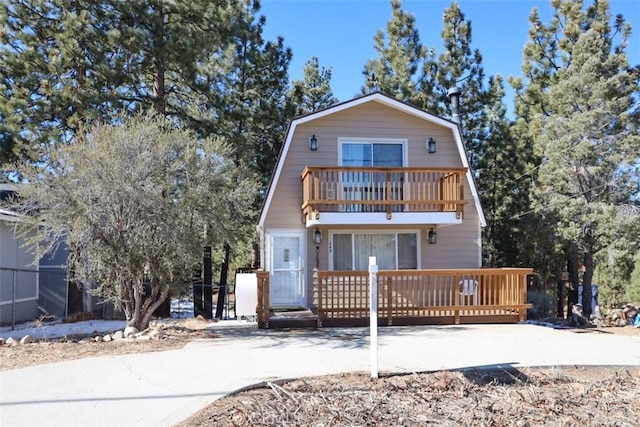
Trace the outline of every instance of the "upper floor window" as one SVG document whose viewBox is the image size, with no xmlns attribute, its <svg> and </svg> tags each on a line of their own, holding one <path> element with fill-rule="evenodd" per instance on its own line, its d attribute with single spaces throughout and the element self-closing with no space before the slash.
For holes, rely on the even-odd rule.
<svg viewBox="0 0 640 427">
<path fill-rule="evenodd" d="M 380 140 L 378 141 L 350 139 L 340 139 L 341 159 L 341 166 L 382 167 L 402 167 L 405 163 L 404 155 L 405 151 L 405 144 L 403 140 Z"/>
</svg>

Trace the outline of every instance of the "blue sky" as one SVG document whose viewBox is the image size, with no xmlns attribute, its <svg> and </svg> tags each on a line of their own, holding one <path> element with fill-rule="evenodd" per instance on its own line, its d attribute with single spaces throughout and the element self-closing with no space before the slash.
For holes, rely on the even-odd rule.
<svg viewBox="0 0 640 427">
<path fill-rule="evenodd" d="M 359 93 L 364 81 L 362 72 L 367 61 L 376 57 L 373 47 L 373 37 L 378 29 L 384 29 L 391 16 L 390 0 L 262 0 L 262 12 L 267 18 L 264 36 L 268 40 L 273 40 L 278 36 L 284 37 L 286 46 L 291 48 L 294 56 L 289 69 L 290 79 L 301 79 L 304 63 L 314 55 L 318 57 L 321 66 L 334 68 L 331 84 L 335 96 L 341 101 L 347 100 Z M 549 23 L 552 11 L 550 1 L 514 0 L 458 0 L 459 4 L 466 18 L 472 20 L 473 47 L 481 50 L 486 75 L 520 76 L 523 47 L 527 39 L 529 25 L 528 17 L 533 7 L 538 7 L 543 21 Z M 441 36 L 443 11 L 451 4 L 451 0 L 403 0 L 402 5 L 403 10 L 414 14 L 422 43 L 428 47 L 434 47 L 439 55 L 443 51 Z M 631 64 L 640 64 L 640 0 L 610 0 L 612 16 L 621 12 L 634 29 L 627 51 Z M 512 101 L 513 94 L 506 84 L 508 107 Z"/>
</svg>

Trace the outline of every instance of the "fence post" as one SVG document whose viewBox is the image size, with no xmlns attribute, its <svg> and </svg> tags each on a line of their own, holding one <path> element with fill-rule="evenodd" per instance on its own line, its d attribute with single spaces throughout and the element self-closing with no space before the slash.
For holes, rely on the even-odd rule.
<svg viewBox="0 0 640 427">
<path fill-rule="evenodd" d="M 369 281 L 370 285 L 369 288 L 370 296 L 369 294 L 370 308 L 370 352 L 371 374 L 371 378 L 378 378 L 378 364 L 377 325 L 378 320 L 377 309 L 377 277 L 378 267 L 376 264 L 376 257 L 369 257 Z"/>
<path fill-rule="evenodd" d="M 317 269 L 314 271 L 314 275 L 317 281 L 318 298 L 317 307 L 318 307 L 317 312 L 318 316 L 317 317 L 317 327 L 322 328 L 323 305 L 323 301 L 322 282 L 319 271 Z"/>
<path fill-rule="evenodd" d="M 16 298 L 16 290 L 17 282 L 16 277 L 17 271 L 14 270 L 13 273 L 12 295 L 12 325 L 11 330 L 13 331 L 15 328 L 15 314 L 16 308 L 15 310 Z"/>
</svg>

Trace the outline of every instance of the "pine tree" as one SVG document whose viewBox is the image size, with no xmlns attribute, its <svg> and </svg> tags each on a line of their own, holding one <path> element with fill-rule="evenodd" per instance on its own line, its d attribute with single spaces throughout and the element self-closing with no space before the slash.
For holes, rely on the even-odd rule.
<svg viewBox="0 0 640 427">
<path fill-rule="evenodd" d="M 506 117 L 506 108 L 504 104 L 504 90 L 502 77 L 498 75 L 489 79 L 489 101 L 486 106 L 486 113 L 488 121 L 486 147 L 477 167 L 477 173 L 482 204 L 487 221 L 487 226 L 483 231 L 483 246 L 485 250 L 485 263 L 494 266 L 520 266 L 522 261 L 519 257 L 518 243 L 525 239 L 519 217 L 515 214 L 528 196 L 526 192 L 521 191 L 519 179 L 524 174 L 525 166 L 520 160 L 521 145 L 511 134 L 511 124 Z"/>
<path fill-rule="evenodd" d="M 619 205 L 626 203 L 636 189 L 639 172 L 640 137 L 638 133 L 637 111 L 633 111 L 633 97 L 637 95 L 637 76 L 630 75 L 624 53 L 612 46 L 611 32 L 605 16 L 579 36 L 572 47 L 571 61 L 567 67 L 558 71 L 557 80 L 549 89 L 546 108 L 554 113 L 548 116 L 541 112 L 536 116 L 541 132 L 534 139 L 543 156 L 537 183 L 535 204 L 540 212 L 550 211 L 560 219 L 554 227 L 556 235 L 574 244 L 583 258 L 583 301 L 591 301 L 591 287 L 597 253 L 623 239 L 640 240 L 640 235 L 627 236 L 635 217 L 619 216 Z M 590 315 L 591 305 L 584 303 L 583 309 L 586 316 Z"/>
<path fill-rule="evenodd" d="M 117 29 L 120 25 L 117 12 L 108 2 L 79 2 L 75 0 L 11 0 L 0 3 L 0 60 L 3 64 L 0 76 L 0 90 L 2 97 L 0 104 L 0 137 L 2 148 L 0 155 L 0 165 L 15 157 L 19 150 L 27 149 L 31 144 L 37 145 L 54 141 L 62 142 L 70 140 L 78 126 L 85 121 L 107 118 L 123 109 L 124 105 L 116 90 L 127 82 L 127 77 L 122 71 L 125 67 L 125 59 L 117 48 Z"/>
<path fill-rule="evenodd" d="M 199 103 L 205 106 L 201 113 L 202 120 L 213 117 L 208 133 L 226 137 L 232 147 L 233 159 L 241 175 L 257 175 L 264 187 L 268 184 L 288 122 L 293 114 L 293 108 L 287 96 L 288 80 L 288 68 L 292 55 L 291 50 L 285 47 L 283 39 L 265 42 L 262 35 L 266 19 L 260 12 L 260 2 L 253 0 L 243 0 L 238 3 L 238 8 L 231 23 L 233 31 L 233 42 L 212 53 L 204 64 L 201 74 L 209 89 L 204 100 Z"/>
<path fill-rule="evenodd" d="M 487 136 L 487 120 L 485 106 L 488 102 L 484 71 L 482 64 L 482 55 L 478 49 L 472 49 L 472 25 L 470 20 L 466 20 L 464 15 L 457 2 L 453 2 L 444 12 L 442 38 L 444 45 L 444 52 L 439 55 L 434 65 L 429 61 L 425 62 L 423 82 L 423 96 L 426 101 L 426 109 L 442 116 L 450 115 L 449 100 L 446 92 L 451 88 L 457 86 L 461 88 L 461 103 L 460 112 L 463 123 L 462 130 L 463 138 L 472 170 L 477 170 L 479 162 L 483 155 L 484 143 Z M 428 87 L 431 93 L 424 93 Z"/>
<path fill-rule="evenodd" d="M 0 78 L 0 90 L 4 96 L 0 108 L 0 137 L 3 149 L 0 161 L 8 160 L 18 150 L 45 143 L 70 142 L 79 124 L 99 119 L 107 121 L 123 113 L 151 108 L 193 127 L 195 123 L 187 93 L 200 89 L 197 68 L 205 55 L 215 47 L 227 44 L 231 33 L 228 16 L 234 11 L 224 0 L 212 1 L 169 2 L 161 0 L 134 0 L 127 2 L 108 0 L 87 3 L 76 0 L 10 0 L 0 5 L 0 16 L 3 26 L 0 32 L 0 57 L 4 66 Z"/>
<path fill-rule="evenodd" d="M 555 113 L 549 89 L 559 81 L 559 73 L 571 64 L 574 46 L 580 35 L 591 27 L 599 28 L 605 32 L 612 43 L 616 34 L 621 41 L 613 48 L 613 52 L 623 52 L 630 33 L 630 27 L 621 15 L 616 16 L 614 23 L 614 31 L 610 33 L 610 24 L 609 5 L 607 1 L 600 0 L 585 9 L 582 0 L 554 0 L 552 4 L 553 16 L 548 24 L 542 22 L 537 8 L 532 9 L 529 19 L 530 24 L 529 39 L 524 49 L 523 77 L 509 79 L 516 92 L 515 106 L 517 119 L 514 131 L 517 138 L 523 142 L 522 156 L 527 159 L 528 170 L 521 180 L 530 182 L 532 189 L 540 172 L 539 168 L 544 154 L 534 142 L 534 138 L 541 133 L 541 127 L 544 121 L 539 118 L 549 117 Z M 523 205 L 521 210 L 528 236 L 527 243 L 530 247 L 527 253 L 532 265 L 536 271 L 544 277 L 560 273 L 549 269 L 557 263 L 544 260 L 539 256 L 544 248 L 559 254 L 551 259 L 564 258 L 565 268 L 569 269 L 573 290 L 569 295 L 569 313 L 573 304 L 577 303 L 578 271 L 578 262 L 573 262 L 575 244 L 562 238 L 556 234 L 553 225 L 558 222 L 554 214 L 548 211 L 532 211 L 529 206 Z"/>
<path fill-rule="evenodd" d="M 305 63 L 303 80 L 293 80 L 292 87 L 288 95 L 291 101 L 295 106 L 295 115 L 300 115 L 316 111 L 330 106 L 338 102 L 338 99 L 334 97 L 330 84 L 332 73 L 332 68 L 320 67 L 319 62 L 317 57 L 313 56 L 310 60 Z"/>
<path fill-rule="evenodd" d="M 629 284 L 626 288 L 625 297 L 625 301 L 629 303 L 634 304 L 637 306 L 640 305 L 640 250 L 635 255 L 633 261 L 633 270 L 630 276 L 630 280 Z"/>
<path fill-rule="evenodd" d="M 131 77 L 130 85 L 120 88 L 121 96 L 127 100 L 132 107 L 139 109 L 152 109 L 181 123 L 197 127 L 190 93 L 203 91 L 207 88 L 201 84 L 200 66 L 210 53 L 228 45 L 233 38 L 233 29 L 230 24 L 231 18 L 238 13 L 231 3 L 220 0 L 195 0 L 187 2 L 171 2 L 164 0 L 133 0 L 126 2 L 116 2 L 117 8 L 123 24 L 119 30 L 119 42 L 127 58 L 127 72 Z"/>
<path fill-rule="evenodd" d="M 418 99 L 419 73 L 427 51 L 420 41 L 418 31 L 415 24 L 415 16 L 402 10 L 400 0 L 391 0 L 392 16 L 386 26 L 386 32 L 378 30 L 374 38 L 374 47 L 378 54 L 378 58 L 367 62 L 363 73 L 367 81 L 361 92 L 366 93 L 373 89 L 378 90 L 387 95 L 408 102 L 415 104 Z"/>
</svg>

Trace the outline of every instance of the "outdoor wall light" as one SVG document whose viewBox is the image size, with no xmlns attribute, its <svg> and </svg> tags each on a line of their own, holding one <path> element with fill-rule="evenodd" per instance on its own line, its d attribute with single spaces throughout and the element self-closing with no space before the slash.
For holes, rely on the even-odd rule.
<svg viewBox="0 0 640 427">
<path fill-rule="evenodd" d="M 431 137 L 430 137 L 426 144 L 428 153 L 433 154 L 431 153 L 436 153 L 436 141 Z"/>
<path fill-rule="evenodd" d="M 320 245 L 322 241 L 322 235 L 321 231 L 317 228 L 316 228 L 313 235 L 314 242 L 316 245 Z"/>
<path fill-rule="evenodd" d="M 432 228 L 428 233 L 428 243 L 431 244 L 436 244 L 437 242 L 437 234 L 434 228 Z"/>
<path fill-rule="evenodd" d="M 309 140 L 309 147 L 311 151 L 317 151 L 318 147 L 318 140 L 315 135 L 314 133 L 311 138 Z"/>
</svg>

